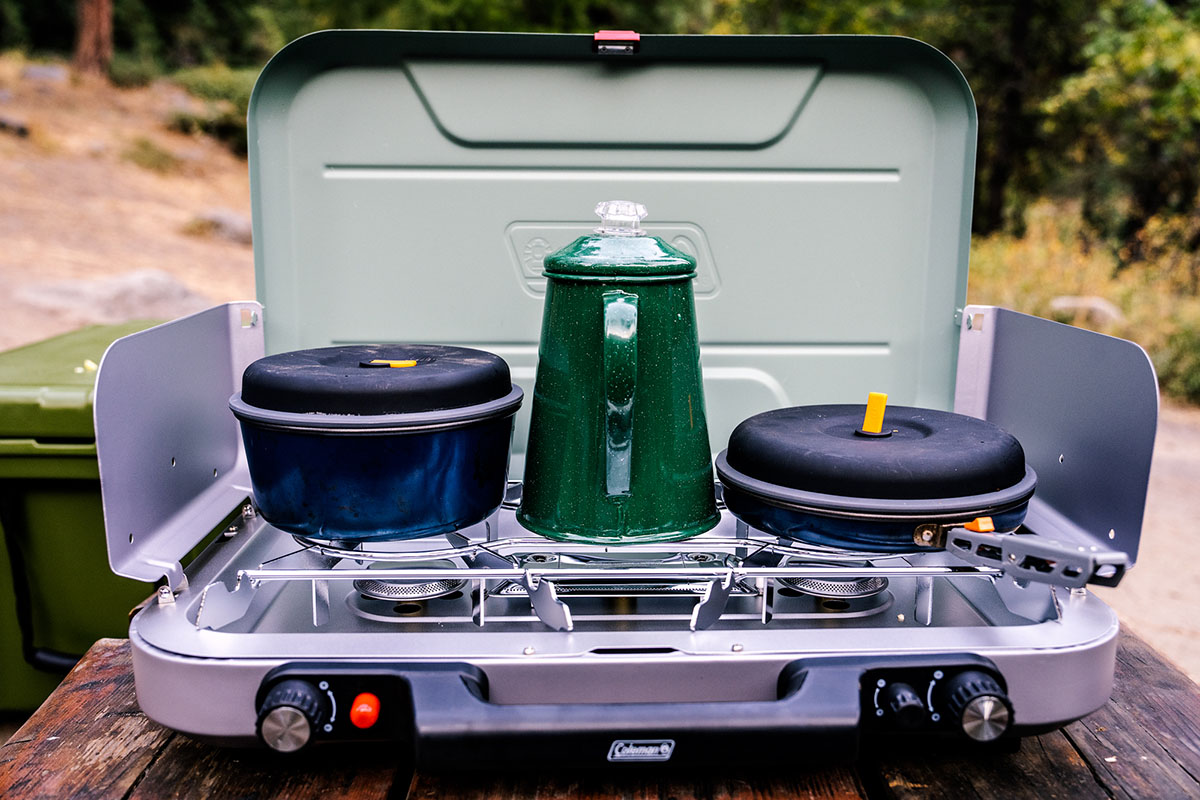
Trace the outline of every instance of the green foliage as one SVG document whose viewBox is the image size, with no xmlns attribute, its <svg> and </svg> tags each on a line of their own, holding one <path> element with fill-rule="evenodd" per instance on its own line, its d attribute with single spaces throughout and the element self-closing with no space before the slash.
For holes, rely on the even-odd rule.
<svg viewBox="0 0 1200 800">
<path fill-rule="evenodd" d="M 1194 319 L 1187 322 L 1168 338 L 1165 348 L 1154 360 L 1163 389 L 1169 394 L 1196 404 L 1200 404 L 1200 319 Z"/>
<path fill-rule="evenodd" d="M 178 70 L 171 78 L 192 94 L 207 101 L 204 110 L 199 113 L 181 111 L 174 114 L 169 122 L 169 127 L 187 133 L 207 133 L 228 144 L 234 152 L 245 155 L 247 147 L 246 117 L 252 90 L 259 71 L 256 67 L 233 69 L 223 64 Z"/>
<path fill-rule="evenodd" d="M 176 171 L 180 165 L 180 160 L 173 154 L 146 137 L 138 137 L 121 153 L 124 159 L 146 169 L 163 174 Z"/>
<path fill-rule="evenodd" d="M 112 61 L 109 66 L 108 74 L 111 82 L 118 87 L 129 88 L 147 85 L 162 74 L 161 67 L 150 58 L 141 57 L 119 52 L 114 54 Z"/>
<path fill-rule="evenodd" d="M 29 42 L 28 34 L 22 17 L 21 8 L 19 0 L 0 0 L 0 48 L 8 49 L 27 46 Z"/>
<path fill-rule="evenodd" d="M 1103 9 L 1098 19 L 1089 27 L 1090 41 L 1084 51 L 1085 66 L 1081 73 L 1066 78 L 1057 93 L 1045 101 L 1046 127 L 1058 152 L 1066 156 L 1066 180 L 1085 198 L 1084 217 L 1100 232 L 1130 249 L 1125 260 L 1137 260 L 1137 234 L 1156 214 L 1194 214 L 1200 179 L 1200 7 L 1183 14 L 1162 3 L 1118 2 Z"/>
<path fill-rule="evenodd" d="M 221 63 L 181 70 L 174 72 L 171 78 L 192 94 L 203 99 L 213 101 L 225 101 L 231 103 L 243 113 L 247 110 L 251 93 L 259 71 L 257 68 L 233 69 Z"/>
</svg>

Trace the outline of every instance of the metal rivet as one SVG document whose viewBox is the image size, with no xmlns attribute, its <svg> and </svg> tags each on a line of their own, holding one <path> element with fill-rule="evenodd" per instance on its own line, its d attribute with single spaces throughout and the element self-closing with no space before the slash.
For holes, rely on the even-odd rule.
<svg viewBox="0 0 1200 800">
<path fill-rule="evenodd" d="M 736 643 L 731 646 L 731 650 L 734 652 L 742 652 L 744 648 L 742 644 Z"/>
<path fill-rule="evenodd" d="M 528 656 L 535 654 L 536 651 L 534 647 L 528 646 L 523 649 L 523 654 Z"/>
</svg>

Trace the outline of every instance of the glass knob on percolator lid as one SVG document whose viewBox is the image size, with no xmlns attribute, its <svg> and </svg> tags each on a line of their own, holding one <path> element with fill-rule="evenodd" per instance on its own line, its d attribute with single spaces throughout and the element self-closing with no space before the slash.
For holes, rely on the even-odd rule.
<svg viewBox="0 0 1200 800">
<path fill-rule="evenodd" d="M 596 234 L 623 236 L 637 236 L 643 234 L 639 223 L 648 215 L 645 206 L 639 203 L 623 200 L 611 200 L 599 202 L 595 208 L 595 212 L 601 219 L 601 225 L 594 230 Z"/>
</svg>

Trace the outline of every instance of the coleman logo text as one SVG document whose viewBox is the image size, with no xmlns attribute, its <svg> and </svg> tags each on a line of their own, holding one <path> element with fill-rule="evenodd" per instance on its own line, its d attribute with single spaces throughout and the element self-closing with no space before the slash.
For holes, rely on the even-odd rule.
<svg viewBox="0 0 1200 800">
<path fill-rule="evenodd" d="M 612 743 L 607 757 L 610 762 L 623 761 L 666 761 L 671 758 L 675 745 L 674 740 L 617 740 Z"/>
</svg>

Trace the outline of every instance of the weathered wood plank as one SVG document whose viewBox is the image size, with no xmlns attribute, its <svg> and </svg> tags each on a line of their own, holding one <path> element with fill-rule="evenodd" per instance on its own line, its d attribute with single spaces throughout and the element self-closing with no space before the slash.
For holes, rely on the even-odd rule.
<svg viewBox="0 0 1200 800">
<path fill-rule="evenodd" d="M 1118 653 L 1114 693 L 1110 703 L 1100 710 L 1065 729 L 1066 736 L 1090 764 L 1098 781 L 1113 797 L 1148 798 L 1200 797 L 1200 692 L 1192 681 L 1135 635 L 1123 632 Z"/>
<path fill-rule="evenodd" d="M 129 647 L 127 640 L 103 639 L 90 650 L 46 702 L 0 750 L 0 796 L 23 799 L 56 798 L 116 799 L 125 797 L 154 758 L 175 734 L 150 722 L 139 711 L 135 700 Z"/>
<path fill-rule="evenodd" d="M 616 774 L 583 771 L 570 774 L 548 774 L 541 770 L 519 774 L 463 773 L 462 774 L 415 774 L 407 800 L 785 800 L 861 800 L 867 796 L 849 767 L 814 768 L 809 767 L 786 771 L 743 770 L 738 772 L 695 770 L 662 774 L 649 770 Z"/>
<path fill-rule="evenodd" d="M 384 798 L 422 800 L 457 798 L 464 800 L 590 800 L 769 800 L 773 798 L 1071 798 L 1200 796 L 1200 689 L 1133 635 L 1123 634 L 1118 653 L 1117 687 L 1111 704 L 1064 731 L 1027 739 L 1019 753 L 988 753 L 917 741 L 861 760 L 856 766 L 778 770 L 636 772 L 551 774 L 538 772 L 421 774 L 412 778 L 394 748 L 321 748 L 295 759 L 266 752 L 215 748 L 169 732 L 148 720 L 136 709 L 127 641 L 101 640 L 42 708 L 0 750 L 0 797 L 41 798 L 188 798 L 193 797 Z"/>
<path fill-rule="evenodd" d="M 1062 733 L 1057 732 L 1024 739 L 1017 753 L 996 753 L 945 743 L 930 742 L 921 752 L 912 746 L 898 749 L 894 755 L 880 756 L 876 766 L 865 760 L 862 766 L 864 783 L 871 789 L 873 797 L 931 800 L 963 800 L 967 798 L 993 798 L 1041 800 L 1056 798 L 1067 800 L 1109 797 L 1096 783 L 1089 766 Z"/>
<path fill-rule="evenodd" d="M 402 799 L 412 771 L 396 754 L 396 748 L 332 747 L 322 748 L 291 757 L 264 750 L 222 749 L 177 735 L 150 765 L 128 800 L 154 800 L 203 798 L 286 798 L 290 800 L 371 800 L 394 797 Z"/>
</svg>

